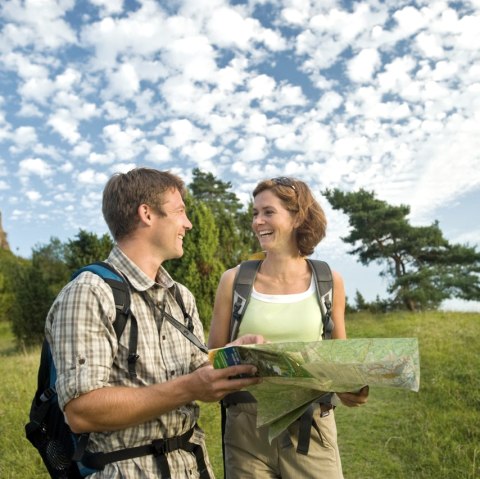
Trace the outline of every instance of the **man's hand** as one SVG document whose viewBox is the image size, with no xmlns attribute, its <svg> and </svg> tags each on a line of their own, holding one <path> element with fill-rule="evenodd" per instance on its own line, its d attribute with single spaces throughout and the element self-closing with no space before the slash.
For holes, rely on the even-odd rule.
<svg viewBox="0 0 480 479">
<path fill-rule="evenodd" d="M 191 374 L 194 398 L 204 402 L 216 402 L 222 399 L 226 395 L 252 385 L 258 384 L 262 380 L 257 377 L 253 377 L 257 371 L 255 367 L 250 365 L 239 365 L 221 369 L 215 369 L 209 364 L 204 365 Z M 240 375 L 246 375 L 250 377 L 246 377 L 231 379 Z"/>
<path fill-rule="evenodd" d="M 345 406 L 351 407 L 355 407 L 360 406 L 366 403 L 368 399 L 369 389 L 368 385 L 362 388 L 356 392 L 351 392 L 337 393 L 337 395 Z"/>
</svg>

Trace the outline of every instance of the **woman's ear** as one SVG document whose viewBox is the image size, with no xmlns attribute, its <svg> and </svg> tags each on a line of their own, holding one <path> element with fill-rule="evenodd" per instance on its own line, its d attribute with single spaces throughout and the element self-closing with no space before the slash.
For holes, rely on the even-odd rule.
<svg viewBox="0 0 480 479">
<path fill-rule="evenodd" d="M 302 222 L 303 222 L 298 213 L 296 213 L 294 217 L 294 225 L 293 223 L 294 229 L 300 228 L 298 227 L 301 226 Z"/>
</svg>

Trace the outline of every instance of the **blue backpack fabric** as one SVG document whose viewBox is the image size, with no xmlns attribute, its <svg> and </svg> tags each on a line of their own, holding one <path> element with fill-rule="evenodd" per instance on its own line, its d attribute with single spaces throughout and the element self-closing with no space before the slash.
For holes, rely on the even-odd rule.
<svg viewBox="0 0 480 479">
<path fill-rule="evenodd" d="M 85 452 L 88 439 L 88 434 L 77 435 L 72 432 L 65 421 L 64 415 L 58 404 L 58 400 L 55 388 L 56 372 L 49 343 L 44 339 L 41 355 L 37 381 L 37 389 L 31 405 L 29 421 L 25 426 L 26 437 L 38 450 L 51 477 L 57 479 L 76 479 L 84 477 L 96 471 L 83 466 L 81 460 Z M 116 312 L 116 319 L 113 326 L 119 340 L 129 319 L 131 321 L 128 364 L 129 374 L 135 376 L 135 364 L 137 359 L 136 348 L 138 331 L 136 321 L 130 310 L 130 294 L 129 287 L 124 277 L 106 262 L 98 262 L 86 266 L 73 273 L 72 280 L 86 270 L 98 275 L 111 287 L 115 302 Z"/>
</svg>

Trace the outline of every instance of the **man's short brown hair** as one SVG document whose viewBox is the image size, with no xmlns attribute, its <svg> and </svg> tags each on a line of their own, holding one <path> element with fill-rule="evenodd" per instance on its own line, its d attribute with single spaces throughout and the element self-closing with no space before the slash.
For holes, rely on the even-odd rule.
<svg viewBox="0 0 480 479">
<path fill-rule="evenodd" d="M 102 211 L 104 218 L 113 237 L 117 241 L 126 237 L 135 230 L 138 223 L 138 207 L 142 204 L 146 204 L 153 208 L 160 216 L 165 214 L 162 207 L 164 194 L 167 190 L 178 190 L 183 198 L 186 192 L 185 185 L 181 178 L 169 172 L 142 167 L 133 169 L 126 173 L 117 173 L 110 178 L 105 187 L 103 193 Z"/>
</svg>

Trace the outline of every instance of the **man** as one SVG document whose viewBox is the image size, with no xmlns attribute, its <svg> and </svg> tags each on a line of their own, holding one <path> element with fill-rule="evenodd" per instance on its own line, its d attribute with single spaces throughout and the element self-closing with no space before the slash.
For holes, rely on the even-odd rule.
<svg viewBox="0 0 480 479">
<path fill-rule="evenodd" d="M 116 243 L 107 261 L 128 280 L 131 292 L 131 308 L 138 325 L 136 377 L 130 377 L 128 369 L 129 323 L 118 342 L 112 325 L 115 318 L 115 305 L 110 287 L 99 276 L 86 271 L 66 286 L 54 302 L 47 318 L 46 333 L 51 346 L 57 370 L 57 391 L 60 405 L 72 430 L 77 433 L 91 432 L 87 448 L 89 452 L 108 452 L 133 448 L 149 444 L 158 439 L 169 439 L 167 447 L 162 446 L 154 453 L 110 463 L 93 478 L 147 478 L 170 477 L 179 479 L 214 477 L 208 458 L 202 431 L 195 425 L 200 412 L 194 401 L 216 402 L 228 393 L 259 382 L 253 378 L 229 379 L 234 376 L 254 374 L 255 368 L 247 365 L 215 370 L 208 364 L 206 355 L 169 322 L 164 319 L 164 312 L 184 323 L 183 313 L 175 298 L 173 287 L 179 288 L 186 310 L 193 319 L 194 333 L 203 344 L 204 336 L 193 296 L 184 286 L 174 282 L 161 265 L 166 260 L 183 256 L 183 237 L 192 226 L 186 214 L 184 202 L 185 187 L 181 179 L 170 173 L 144 168 L 137 168 L 127 173 L 114 175 L 108 182 L 103 193 L 103 215 Z M 247 337 L 239 342 L 259 342 L 262 337 Z"/>
</svg>

